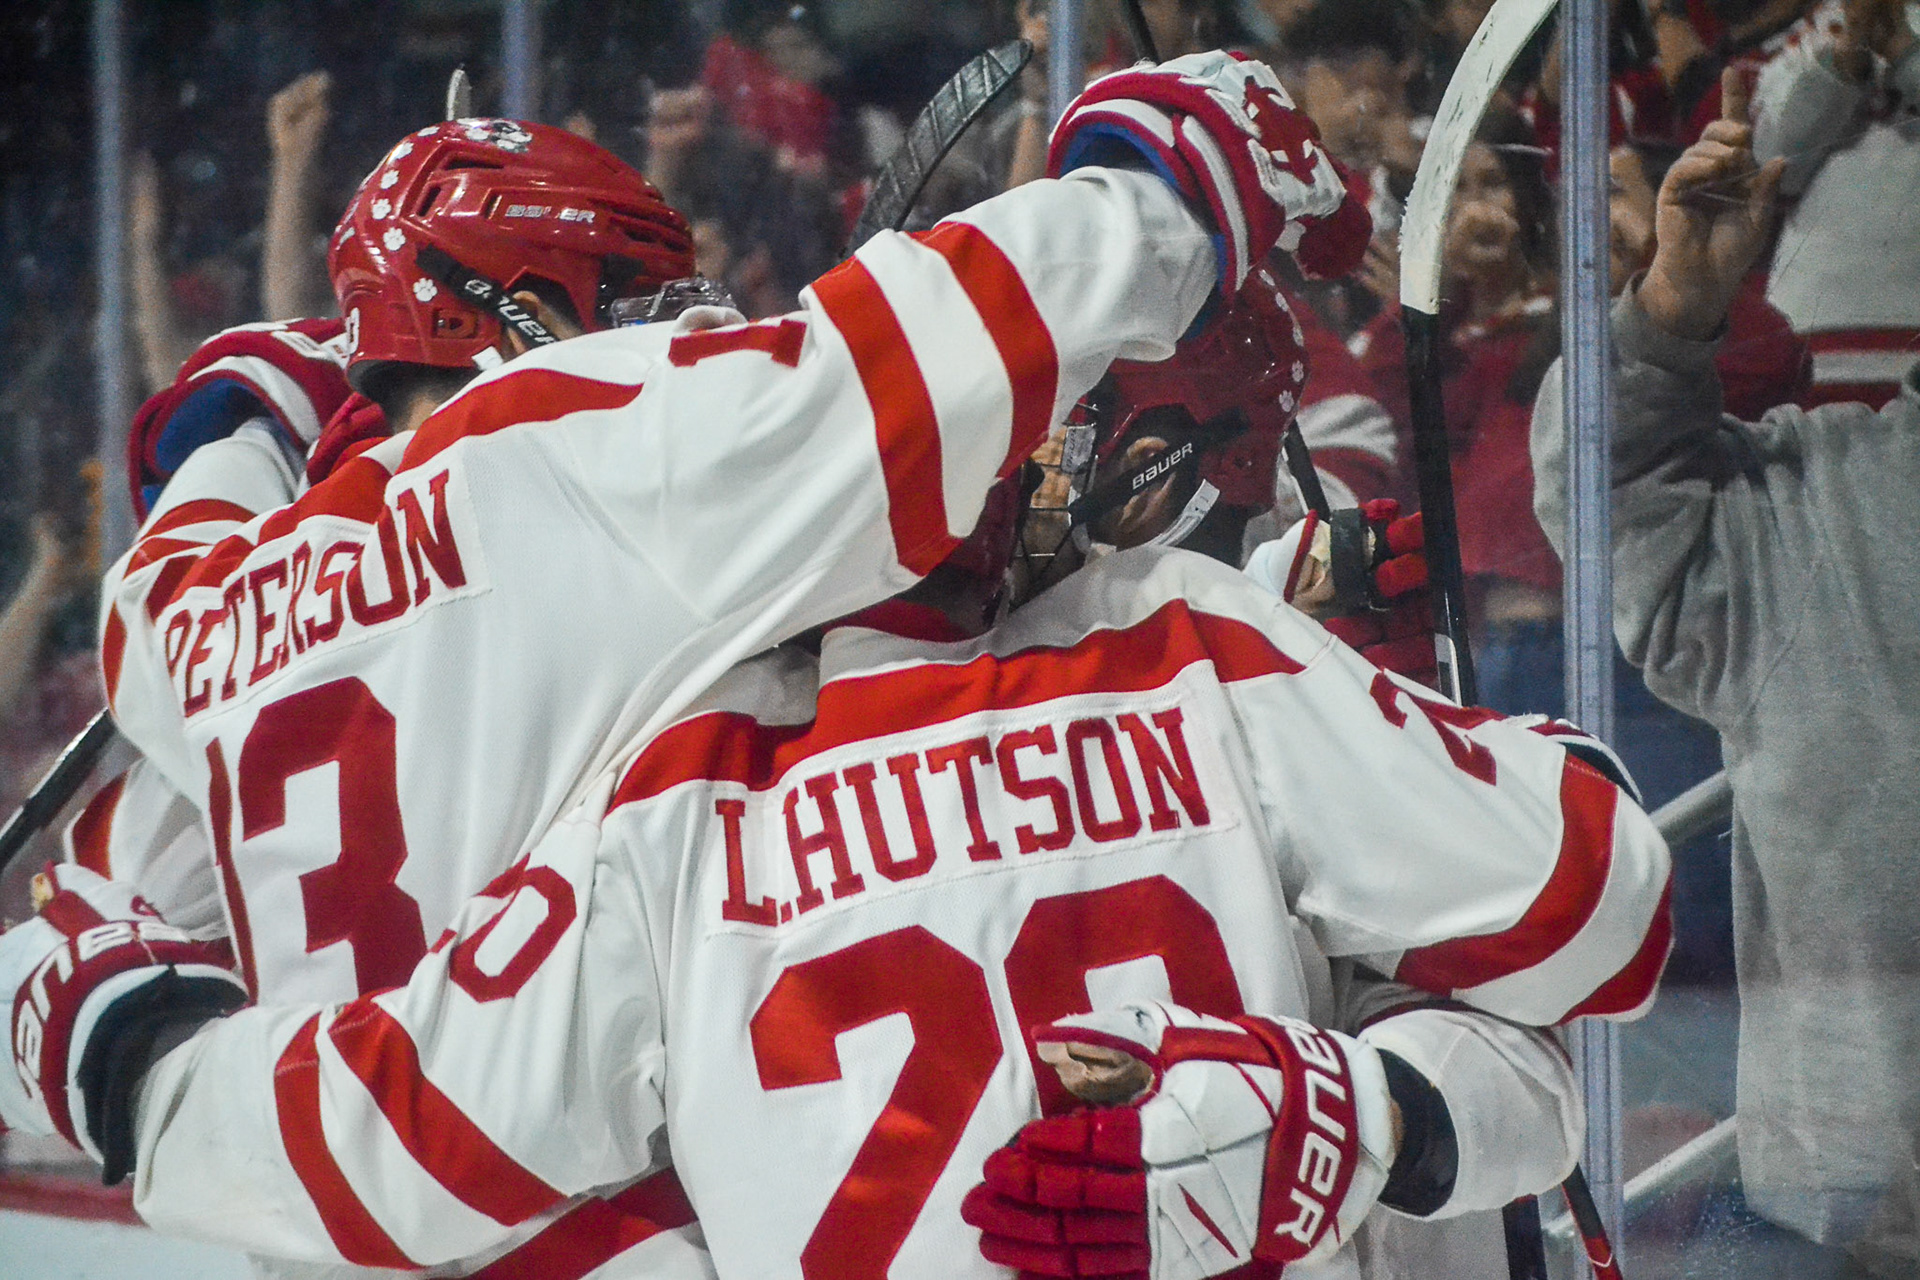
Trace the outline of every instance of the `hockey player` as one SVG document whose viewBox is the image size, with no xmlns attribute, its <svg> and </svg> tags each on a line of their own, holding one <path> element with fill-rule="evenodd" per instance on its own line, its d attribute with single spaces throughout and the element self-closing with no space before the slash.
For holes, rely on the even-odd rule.
<svg viewBox="0 0 1920 1280">
<path fill-rule="evenodd" d="M 627 328 L 539 350 L 476 382 L 414 432 L 359 456 L 290 507 L 291 467 L 255 436 L 207 445 L 183 464 L 134 550 L 109 578 L 102 656 L 117 721 L 146 757 L 208 817 L 227 867 L 235 940 L 250 984 L 298 970 L 329 991 L 397 982 L 426 949 L 427 927 L 510 861 L 620 742 L 657 724 L 740 656 L 910 582 L 958 544 L 990 480 L 1023 456 L 1115 355 L 1163 355 L 1205 297 L 1293 220 L 1311 223 L 1343 211 L 1338 180 L 1301 119 L 1282 107 L 1262 111 L 1255 140 L 1207 99 L 1185 127 L 1200 139 L 1212 128 L 1290 151 L 1266 170 L 1283 207 L 1249 168 L 1241 184 L 1195 190 L 1228 229 L 1221 251 L 1172 186 L 1149 175 L 1096 167 L 1007 195 L 923 238 L 883 237 L 813 288 L 798 315 L 700 333 Z M 402 142 L 357 196 L 334 242 L 333 267 L 354 348 L 349 370 L 404 432 L 437 397 L 564 320 L 559 302 L 584 319 L 691 270 L 677 217 L 605 154 L 559 130 L 455 121 Z M 410 812 L 417 822 L 455 822 L 454 871 L 416 880 L 404 861 Z M 307 928 L 255 937 L 244 914 L 262 894 L 304 914 Z M 290 782 L 341 759 L 334 802 L 304 807 Z M 1238 64 L 1220 60 L 1218 92 L 1270 93 Z"/>
<path fill-rule="evenodd" d="M 1162 355 L 1214 288 L 1231 289 L 1284 230 L 1308 261 L 1335 270 L 1358 239 L 1333 168 L 1261 68 L 1215 58 L 1181 84 L 1183 135 L 1155 175 L 1098 167 L 1003 198 L 925 237 L 883 237 L 813 288 L 796 316 L 711 331 L 620 330 L 524 355 L 545 336 L 645 313 L 689 266 L 683 227 L 636 176 L 570 135 L 504 121 L 453 121 L 404 140 L 365 182 L 334 240 L 332 264 L 352 343 L 351 374 L 407 435 L 361 454 L 292 505 L 294 466 L 269 427 L 207 444 L 181 464 L 137 546 L 110 581 L 102 656 L 117 719 L 167 783 L 187 795 L 212 831 L 230 932 L 249 991 L 336 998 L 401 981 L 467 893 L 499 874 L 631 733 L 662 721 L 732 660 L 910 580 L 955 546 L 993 475 L 1018 460 L 1114 355 Z M 443 836 L 429 865 L 407 855 L 424 829 Z M 299 912 L 304 928 L 252 927 Z M 565 619 L 535 637 L 528 620 Z"/>
<path fill-rule="evenodd" d="M 1068 503 L 1044 484 L 1027 531 L 1021 591 L 1030 595 L 1076 569 L 1087 556 L 1147 544 L 1185 547 L 1246 570 L 1257 582 L 1324 622 L 1330 630 L 1378 664 L 1431 685 L 1435 675 L 1419 516 L 1400 519 L 1396 502 L 1376 499 L 1357 504 L 1345 480 L 1364 476 L 1351 448 L 1334 447 L 1335 470 L 1319 472 L 1340 513 L 1330 524 L 1304 511 L 1277 473 L 1281 442 L 1293 415 L 1332 400 L 1309 397 L 1309 367 L 1319 377 L 1318 356 L 1271 273 L 1263 266 L 1251 275 L 1227 313 L 1159 363 L 1119 361 L 1085 402 L 1062 444 L 1061 472 L 1079 497 Z M 1342 572 L 1331 573 L 1335 525 L 1339 528 Z M 1286 507 L 1276 507 L 1275 493 L 1289 490 Z M 1360 416 L 1351 405 L 1335 411 L 1350 418 Z M 1318 470 L 1327 456 L 1316 450 L 1312 459 Z"/>
<path fill-rule="evenodd" d="M 1169 994 L 1208 1015 L 1310 1011 L 1291 946 L 1290 901 L 1332 954 L 1370 954 L 1380 967 L 1530 1021 L 1633 1008 L 1649 995 L 1662 953 L 1664 854 L 1644 819 L 1602 778 L 1531 727 L 1425 701 L 1367 666 L 1235 573 L 1148 548 L 1103 559 L 983 640 L 965 641 L 904 602 L 828 634 L 819 664 L 787 650 L 745 664 L 515 866 L 442 939 L 406 990 L 313 1014 L 260 1009 L 212 1026 L 169 1055 L 140 1089 L 139 1172 L 145 1211 L 199 1222 L 214 1202 L 227 1231 L 275 1233 L 273 1247 L 396 1265 L 462 1256 L 573 1191 L 630 1177 L 660 1126 L 660 1084 L 673 1080 L 667 1128 L 683 1173 L 695 1159 L 736 1270 L 830 1273 L 962 1269 L 956 1204 L 982 1154 L 1031 1114 L 1036 1083 L 1018 1028 L 1087 1006 L 1091 985 L 1112 996 Z M 840 1036 L 894 1013 L 907 1014 L 914 1040 L 881 1121 L 867 1138 L 839 1100 L 800 1087 L 839 1079 Z M 1512 1195 L 1477 1141 L 1455 1196 Z M 102 1098 L 41 1058 L 27 1098 Z M 1368 1048 L 1343 1049 L 1366 1078 L 1372 1122 L 1386 1112 L 1386 1070 Z M 90 1026 L 82 983 L 57 984 L 62 1030 Z M 806 1143 L 850 1176 L 822 1208 Z M 86 1034 L 66 1058 L 110 1063 L 116 1037 Z M 874 1068 L 862 1056 L 859 1087 L 879 1101 L 899 1044 Z M 1344 791 L 1420 795 L 1421 805 L 1341 805 Z M 88 1135 L 122 1150 L 136 1137 L 124 1113 Z M 1374 1175 L 1394 1164 L 1393 1143 L 1372 1123 Z M 1347 1229 L 1381 1188 L 1373 1175 L 1345 1208 Z M 1410 842 L 1432 851 L 1424 872 L 1398 865 Z M 206 1114 L 225 1081 L 225 1121 Z M 219 1186 L 186 1175 L 201 1160 Z M 744 1207 L 775 1223 L 741 1226 Z"/>
<path fill-rule="evenodd" d="M 1325 956 L 1359 960 L 1406 983 L 1521 1022 L 1631 1013 L 1650 999 L 1664 949 L 1665 850 L 1644 814 L 1575 753 L 1576 736 L 1455 707 L 1375 669 L 1238 573 L 1184 552 L 1147 547 L 1099 558 L 982 638 L 967 640 L 926 590 L 828 630 L 818 660 L 789 647 L 739 666 L 463 911 L 404 989 L 333 1006 L 260 1007 L 200 1028 L 126 1091 L 138 1104 L 116 1110 L 107 1080 L 83 1071 L 78 1092 L 106 1148 L 135 1151 L 138 1205 L 154 1224 L 316 1260 L 422 1266 L 480 1252 L 569 1193 L 634 1176 L 666 1139 L 721 1274 L 1002 1274 L 975 1257 L 958 1206 L 981 1164 L 1022 1124 L 1070 1102 L 1041 1060 L 1049 1041 L 1117 1043 L 1123 1030 L 1203 1123 L 1179 1169 L 1136 1136 L 1166 1124 L 1142 1106 L 1131 1155 L 1106 1122 L 1097 1154 L 1140 1194 L 1091 1225 L 1139 1269 L 1202 1276 L 1245 1261 L 1255 1226 L 1298 1224 L 1289 1259 L 1348 1240 L 1376 1200 L 1418 1214 L 1488 1208 L 1552 1184 L 1571 1161 L 1581 1126 L 1564 1060 L 1541 1038 L 1460 1009 L 1409 1009 L 1349 1038 L 1307 1026 L 1334 1017 Z M 1020 1204 L 1022 1180 L 998 1157 L 969 1217 L 987 1230 L 990 1258 L 1039 1270 L 1066 1203 Z M 40 927 L 46 973 L 66 951 L 60 918 L 85 926 L 82 885 Z M 1040 1130 L 1024 1134 L 1017 1153 L 1051 1160 L 1064 1184 L 1086 1174 Z M 1324 1150 L 1328 1176 L 1297 1181 L 1262 1152 Z M 153 923 L 140 923 L 155 953 L 118 947 L 128 975 L 174 959 Z M 54 1021 L 95 1061 L 84 1016 Z M 1022 1030 L 1106 1009 L 1026 1044 Z M 1200 1227 L 1182 1192 L 1202 1203 L 1220 1238 Z M 1319 1207 L 1302 1223 L 1294 1190 Z"/>
</svg>

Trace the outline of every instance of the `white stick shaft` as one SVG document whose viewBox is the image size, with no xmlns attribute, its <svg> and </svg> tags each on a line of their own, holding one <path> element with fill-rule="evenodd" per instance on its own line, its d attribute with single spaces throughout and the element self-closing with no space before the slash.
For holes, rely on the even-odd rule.
<svg viewBox="0 0 1920 1280">
<path fill-rule="evenodd" d="M 1463 157 L 1493 96 L 1518 55 L 1558 0 L 1496 0 L 1468 45 L 1448 85 L 1426 141 L 1402 222 L 1400 254 L 1401 303 L 1430 315 L 1438 314 L 1442 280 L 1442 252 L 1448 215 Z"/>
</svg>

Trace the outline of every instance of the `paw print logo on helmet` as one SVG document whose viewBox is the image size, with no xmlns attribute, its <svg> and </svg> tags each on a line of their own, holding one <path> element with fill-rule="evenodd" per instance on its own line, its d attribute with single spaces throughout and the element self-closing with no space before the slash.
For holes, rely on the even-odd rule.
<svg viewBox="0 0 1920 1280">
<path fill-rule="evenodd" d="M 534 141 L 534 135 L 518 122 L 506 119 L 463 119 L 453 122 L 463 129 L 464 137 L 470 141 L 489 144 L 515 154 L 527 154 Z"/>
</svg>

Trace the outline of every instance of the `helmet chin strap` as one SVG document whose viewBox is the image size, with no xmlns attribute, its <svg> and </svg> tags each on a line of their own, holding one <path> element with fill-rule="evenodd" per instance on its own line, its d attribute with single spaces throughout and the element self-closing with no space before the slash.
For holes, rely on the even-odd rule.
<svg viewBox="0 0 1920 1280">
<path fill-rule="evenodd" d="M 1182 544 L 1197 528 L 1217 502 L 1221 492 L 1209 481 L 1202 480 L 1174 522 L 1144 545 L 1173 547 Z"/>
<path fill-rule="evenodd" d="M 1068 509 L 1072 520 L 1071 538 L 1084 554 L 1093 546 L 1091 527 L 1102 515 L 1143 492 L 1153 483 L 1170 479 L 1174 473 L 1199 466 L 1199 452 L 1194 442 L 1188 441 L 1168 452 L 1159 455 L 1114 481 L 1095 494 L 1070 504 Z M 1210 481 L 1201 479 L 1176 518 L 1164 529 L 1141 545 L 1172 547 L 1181 545 L 1199 526 L 1220 499 L 1220 490 Z"/>
</svg>

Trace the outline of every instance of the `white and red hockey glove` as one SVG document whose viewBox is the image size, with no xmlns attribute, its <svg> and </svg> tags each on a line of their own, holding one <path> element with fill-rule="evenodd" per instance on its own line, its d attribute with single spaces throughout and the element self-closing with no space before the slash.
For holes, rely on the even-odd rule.
<svg viewBox="0 0 1920 1280">
<path fill-rule="evenodd" d="M 1249 271 L 1276 245 L 1291 252 L 1306 273 L 1323 278 L 1343 277 L 1359 265 L 1371 236 L 1371 220 L 1362 202 L 1349 198 L 1337 165 L 1321 145 L 1313 122 L 1295 107 L 1273 72 L 1262 63 L 1217 51 L 1114 72 L 1090 84 L 1068 107 L 1052 133 L 1046 173 L 1056 178 L 1082 166 L 1113 163 L 1117 154 L 1143 157 L 1155 172 L 1212 217 L 1224 296 L 1231 300 Z"/>
<path fill-rule="evenodd" d="M 1078 1098 L 1115 1103 L 1033 1121 L 984 1165 L 984 1180 L 963 1201 L 962 1217 L 981 1231 L 984 1257 L 1026 1275 L 1195 1280 L 1249 1266 L 1248 1275 L 1274 1275 L 1290 1262 L 1326 1258 L 1349 1238 L 1386 1188 L 1395 1153 L 1393 1098 L 1381 1054 L 1363 1043 L 1298 1020 L 1243 1017 L 1229 1022 L 1160 1002 L 1140 1002 L 1056 1022 L 1031 1033 L 1037 1051 Z"/>
<path fill-rule="evenodd" d="M 1354 508 L 1337 509 L 1329 522 L 1311 513 L 1280 538 L 1254 549 L 1245 572 L 1290 603 L 1321 620 L 1328 630 L 1379 667 L 1435 687 L 1437 680 L 1428 572 L 1421 515 L 1401 517 L 1397 501 L 1377 498 Z"/>
<path fill-rule="evenodd" d="M 173 384 L 149 398 L 136 413 L 128 440 L 128 479 L 135 510 L 143 519 L 174 472 L 201 446 L 226 437 L 255 417 L 271 420 L 292 457 L 301 460 L 350 393 L 345 376 L 346 343 L 342 321 L 330 319 L 242 325 L 210 336 L 182 366 Z"/>
<path fill-rule="evenodd" d="M 228 954 L 222 944 L 197 941 L 161 919 L 130 887 L 71 864 L 51 865 L 36 880 L 36 897 L 44 899 L 37 915 L 0 935 L 0 1005 L 9 1033 L 8 1065 L 0 1070 L 0 1120 L 9 1128 L 44 1136 L 57 1134 L 103 1163 L 109 1185 L 130 1167 L 133 1105 L 139 1082 L 162 1035 L 229 1012 L 247 1001 L 245 986 L 224 964 Z"/>
</svg>

